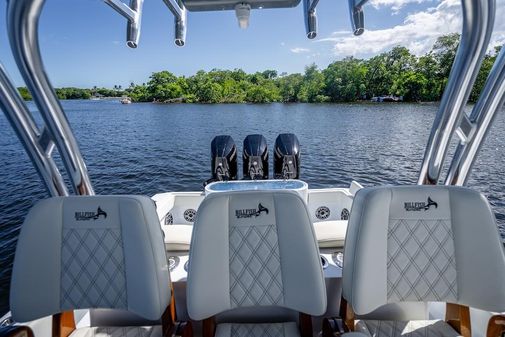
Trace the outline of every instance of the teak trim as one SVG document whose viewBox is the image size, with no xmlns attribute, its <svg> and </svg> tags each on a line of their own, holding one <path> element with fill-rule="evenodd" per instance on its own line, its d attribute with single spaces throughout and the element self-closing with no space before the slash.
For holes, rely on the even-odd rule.
<svg viewBox="0 0 505 337">
<path fill-rule="evenodd" d="M 487 337 L 501 337 L 505 335 L 505 315 L 498 314 L 491 317 L 488 323 L 487 332 Z"/>
<path fill-rule="evenodd" d="M 310 315 L 303 313 L 299 312 L 299 329 L 301 337 L 312 337 L 312 318 Z"/>
<path fill-rule="evenodd" d="M 348 331 L 354 331 L 354 325 L 355 315 L 352 308 L 348 303 L 343 297 L 341 297 L 340 306 L 340 316 L 342 319 L 344 323 L 344 328 Z"/>
<path fill-rule="evenodd" d="M 205 337 L 214 337 L 216 329 L 216 324 L 214 316 L 206 319 L 205 318 L 202 322 L 202 336 Z"/>
<path fill-rule="evenodd" d="M 175 328 L 175 323 L 177 320 L 175 301 L 175 295 L 174 290 L 172 284 L 170 285 L 171 289 L 171 299 L 169 305 L 164 312 L 162 316 L 162 331 L 163 337 L 168 337 L 172 336 L 174 328 Z"/>
<path fill-rule="evenodd" d="M 73 311 L 67 311 L 65 312 L 59 313 L 52 316 L 52 337 L 68 337 L 76 328 L 75 322 L 74 315 Z"/>
<path fill-rule="evenodd" d="M 457 304 L 451 303 L 446 303 L 446 315 L 445 319 L 448 324 L 461 335 L 464 337 L 471 337 L 471 325 L 470 312 L 469 307 Z"/>
</svg>

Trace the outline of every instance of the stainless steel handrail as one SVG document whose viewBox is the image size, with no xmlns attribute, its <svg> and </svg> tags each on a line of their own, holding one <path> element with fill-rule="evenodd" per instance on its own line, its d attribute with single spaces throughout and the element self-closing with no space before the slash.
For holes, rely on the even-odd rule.
<svg viewBox="0 0 505 337">
<path fill-rule="evenodd" d="M 505 48 L 502 48 L 487 79 L 483 90 L 469 118 L 470 128 L 465 134 L 467 141 L 461 141 L 456 150 L 446 179 L 445 184 L 450 185 L 464 185 L 467 180 L 481 146 L 484 141 L 498 110 L 503 107 L 505 100 Z"/>
<path fill-rule="evenodd" d="M 16 88 L 9 79 L 2 65 L 0 63 L 0 108 L 4 111 L 6 116 L 24 147 L 32 162 L 51 196 L 64 196 L 68 195 L 68 191 L 63 179 L 51 155 L 54 147 L 54 143 L 46 138 L 43 132 L 40 132 L 30 113 L 30 112 Z"/>
<path fill-rule="evenodd" d="M 76 140 L 73 134 L 65 114 L 45 72 L 43 63 L 41 58 L 38 40 L 38 26 L 40 14 L 45 0 L 9 0 L 7 14 L 7 27 L 12 51 L 20 72 L 44 120 L 48 134 L 57 147 L 76 194 L 90 195 L 94 193 L 85 164 Z"/>
<path fill-rule="evenodd" d="M 440 177 L 443 163 L 446 157 L 451 140 L 465 116 L 464 110 L 487 48 L 493 28 L 495 12 L 495 0 L 462 0 L 463 26 L 461 40 L 442 99 L 440 107 L 434 121 L 418 179 L 418 184 L 437 184 Z"/>
</svg>

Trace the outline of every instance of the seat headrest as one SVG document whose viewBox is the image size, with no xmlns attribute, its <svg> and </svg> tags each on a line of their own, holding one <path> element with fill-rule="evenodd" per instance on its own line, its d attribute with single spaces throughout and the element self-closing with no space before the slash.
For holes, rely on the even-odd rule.
<svg viewBox="0 0 505 337">
<path fill-rule="evenodd" d="M 436 301 L 457 303 L 489 311 L 505 311 L 505 258 L 495 219 L 486 198 L 479 193 L 467 188 L 450 186 L 403 186 L 368 188 L 360 190 L 354 200 L 345 243 L 343 279 L 343 295 L 357 314 L 366 314 L 387 303 Z"/>
<path fill-rule="evenodd" d="M 205 198 L 198 210 L 194 226 L 191 246 L 187 288 L 188 312 L 192 319 L 199 320 L 207 318 L 228 310 L 249 307 L 282 307 L 315 315 L 322 315 L 326 309 L 326 296 L 324 279 L 315 235 L 304 201 L 294 192 L 237 191 L 233 192 L 212 194 Z"/>
<path fill-rule="evenodd" d="M 168 268 L 162 233 L 153 201 L 147 197 L 139 196 L 78 196 L 74 197 L 56 197 L 40 201 L 31 209 L 21 229 L 17 245 L 12 275 L 10 302 L 13 318 L 21 323 L 68 310 L 97 308 L 124 309 L 150 320 L 158 320 L 169 304 L 171 294 Z"/>
</svg>

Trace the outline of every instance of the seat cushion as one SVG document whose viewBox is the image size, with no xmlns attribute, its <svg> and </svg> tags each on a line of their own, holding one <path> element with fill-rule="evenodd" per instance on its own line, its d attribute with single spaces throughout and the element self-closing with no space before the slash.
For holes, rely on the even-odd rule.
<svg viewBox="0 0 505 337">
<path fill-rule="evenodd" d="M 313 223 L 316 237 L 319 247 L 324 248 L 339 248 L 344 247 L 344 244 L 347 227 L 347 220 L 337 220 L 335 221 L 327 221 L 315 222 Z"/>
<path fill-rule="evenodd" d="M 297 193 L 290 191 L 234 191 L 209 194 L 203 201 L 199 208 L 193 229 L 186 289 L 188 315 L 194 320 L 202 320 L 226 311 L 250 307 L 280 307 L 316 316 L 322 315 L 326 310 L 326 287 L 313 227 L 304 201 Z"/>
<path fill-rule="evenodd" d="M 158 320 L 171 302 L 170 281 L 167 259 L 159 221 L 154 202 L 146 196 L 80 196 L 58 197 L 41 200 L 32 207 L 23 224 L 17 245 L 13 268 L 10 293 L 10 304 L 13 317 L 17 322 L 26 322 L 65 311 L 92 308 L 125 310 L 149 320 Z"/>
<path fill-rule="evenodd" d="M 454 337 L 461 336 L 454 329 L 445 322 L 441 320 L 424 320 L 402 321 L 391 321 L 369 320 L 357 320 L 355 326 L 356 332 L 360 332 L 372 337 L 396 337 L 400 336 L 419 337 L 436 337 Z"/>
<path fill-rule="evenodd" d="M 191 240 L 193 227 L 192 225 L 186 225 L 174 224 L 172 225 L 162 226 L 164 234 L 165 247 L 167 251 L 189 251 L 190 247 Z"/>
<path fill-rule="evenodd" d="M 89 327 L 77 329 L 71 333 L 70 337 L 162 337 L 162 327 L 159 325 L 155 326 L 142 326 L 120 327 Z"/>
<path fill-rule="evenodd" d="M 365 315 L 388 303 L 415 302 L 449 302 L 487 311 L 501 312 L 505 310 L 505 256 L 494 214 L 488 202 L 482 194 L 467 188 L 452 186 L 385 186 L 360 189 L 354 199 L 346 235 L 343 264 L 342 294 L 357 315 Z"/>
<path fill-rule="evenodd" d="M 217 325 L 215 337 L 296 337 L 300 336 L 298 329 L 297 324 L 293 322 L 289 322 L 287 323 L 279 323 L 257 324 L 241 324 L 235 323 L 231 324 L 227 323 Z"/>
</svg>

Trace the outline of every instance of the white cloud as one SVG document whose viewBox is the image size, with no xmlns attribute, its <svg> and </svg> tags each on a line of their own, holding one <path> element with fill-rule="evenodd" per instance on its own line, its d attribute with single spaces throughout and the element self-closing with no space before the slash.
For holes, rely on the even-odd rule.
<svg viewBox="0 0 505 337">
<path fill-rule="evenodd" d="M 338 57 L 352 56 L 366 57 L 386 51 L 397 45 L 405 46 L 415 54 L 420 55 L 428 52 L 438 37 L 445 34 L 456 32 L 461 32 L 462 17 L 460 0 L 439 0 L 437 6 L 407 15 L 402 24 L 390 28 L 374 30 L 365 30 L 364 34 L 358 37 L 353 36 L 349 31 L 338 31 L 318 41 L 331 43 L 334 55 Z M 498 1 L 497 8 L 495 29 L 490 46 L 505 42 L 505 20 L 501 20 L 505 14 L 505 3 Z M 408 2 L 413 0 L 373 0 L 378 3 L 400 4 Z"/>
<path fill-rule="evenodd" d="M 306 48 L 298 47 L 294 47 L 296 48 L 291 48 L 290 51 L 297 54 L 303 53 L 307 53 L 310 52 L 310 49 Z"/>
<path fill-rule="evenodd" d="M 370 4 L 376 8 L 386 7 L 390 7 L 392 9 L 393 13 L 397 14 L 398 13 L 400 9 L 409 4 L 413 3 L 420 4 L 426 2 L 431 2 L 434 0 L 370 0 Z"/>
</svg>

